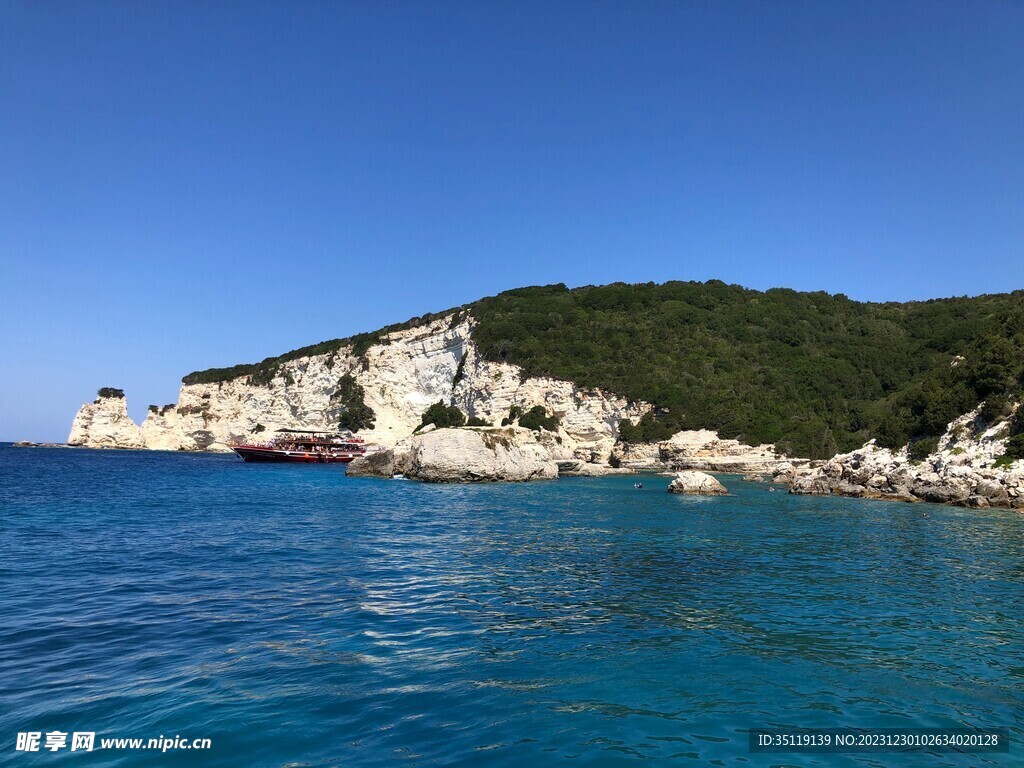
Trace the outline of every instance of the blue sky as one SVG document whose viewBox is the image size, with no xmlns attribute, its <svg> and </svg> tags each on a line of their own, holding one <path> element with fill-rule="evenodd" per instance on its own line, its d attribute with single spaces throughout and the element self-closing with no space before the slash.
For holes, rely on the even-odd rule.
<svg viewBox="0 0 1024 768">
<path fill-rule="evenodd" d="M 867 300 L 904 300 L 1024 288 L 1024 4 L 1011 2 L 512 2 L 74 2 L 8 0 L 0 5 L 0 337 L 0 439 L 64 440 L 76 409 L 102 386 L 124 387 L 136 419 L 150 403 L 174 402 L 183 373 L 244 362 L 459 304 L 515 286 L 564 282 L 570 285 L 716 278 L 757 288 L 823 289 Z"/>
</svg>

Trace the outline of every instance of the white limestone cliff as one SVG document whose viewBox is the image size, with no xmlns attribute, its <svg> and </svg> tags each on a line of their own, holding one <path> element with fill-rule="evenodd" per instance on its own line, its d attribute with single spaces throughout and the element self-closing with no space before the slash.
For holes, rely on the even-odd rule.
<svg viewBox="0 0 1024 768">
<path fill-rule="evenodd" d="M 578 387 L 571 382 L 544 378 L 524 378 L 520 366 L 483 360 L 472 340 L 472 319 L 464 318 L 454 323 L 451 314 L 420 327 L 390 333 L 358 359 L 348 347 L 332 353 L 301 358 L 283 363 L 268 386 L 250 383 L 248 374 L 223 382 L 182 385 L 177 405 L 151 408 L 141 427 L 130 421 L 121 398 L 119 416 L 95 418 L 96 403 L 82 406 L 68 443 L 93 447 L 142 447 L 161 450 L 226 451 L 230 442 L 266 440 L 278 428 L 335 429 L 343 408 L 333 397 L 342 374 L 351 373 L 364 391 L 365 403 L 375 411 L 375 428 L 359 434 L 370 442 L 389 447 L 409 436 L 420 423 L 423 412 L 438 400 L 458 406 L 464 413 L 498 425 L 514 404 L 525 410 L 540 404 L 560 419 L 559 433 L 542 436 L 553 458 L 604 462 L 612 450 L 621 418 L 640 419 L 651 407 L 644 403 L 633 403 L 605 392 Z M 461 377 L 455 381 L 461 363 Z"/>
<path fill-rule="evenodd" d="M 114 396 L 105 396 L 101 394 L 94 402 L 83 405 L 76 415 L 67 441 L 69 445 L 81 445 L 104 448 L 125 448 L 136 449 L 146 447 L 140 428 L 128 415 L 126 400 L 123 394 Z"/>
</svg>

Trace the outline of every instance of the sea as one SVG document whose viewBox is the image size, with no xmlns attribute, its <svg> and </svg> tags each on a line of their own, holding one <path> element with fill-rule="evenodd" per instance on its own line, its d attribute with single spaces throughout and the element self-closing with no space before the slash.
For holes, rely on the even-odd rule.
<svg viewBox="0 0 1024 768">
<path fill-rule="evenodd" d="M 1024 513 L 792 495 L 722 475 L 731 495 L 719 498 L 670 495 L 665 477 L 584 478 L 520 484 L 430 485 L 400 479 L 348 478 L 342 466 L 248 464 L 226 455 L 0 446 L 0 764 L 15 766 L 531 766 L 972 766 L 1024 765 Z M 935 729 L 1000 730 L 1004 752 L 971 752 L 945 746 L 910 752 L 764 752 L 752 747 L 750 734 L 875 733 Z"/>
</svg>

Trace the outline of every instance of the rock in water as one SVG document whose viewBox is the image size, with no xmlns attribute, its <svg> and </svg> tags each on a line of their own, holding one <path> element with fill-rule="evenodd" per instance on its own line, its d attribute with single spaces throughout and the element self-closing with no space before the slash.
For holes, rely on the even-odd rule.
<svg viewBox="0 0 1024 768">
<path fill-rule="evenodd" d="M 415 436 L 410 442 L 409 454 L 404 463 L 406 477 L 431 482 L 527 481 L 558 478 L 558 468 L 545 448 L 539 444 L 532 430 L 514 428 L 488 429 L 446 428 Z"/>
<path fill-rule="evenodd" d="M 395 473 L 395 461 L 394 450 L 386 449 L 367 454 L 352 460 L 346 467 L 346 476 L 359 476 L 392 477 Z"/>
<path fill-rule="evenodd" d="M 83 405 L 76 416 L 68 440 L 68 445 L 102 448 L 122 448 L 137 449 L 145 447 L 140 428 L 128 415 L 125 397 L 121 390 L 110 388 L 103 388 L 93 403 Z"/>
<path fill-rule="evenodd" d="M 715 477 L 703 472 L 690 470 L 679 472 L 668 487 L 668 492 L 673 493 L 702 495 L 727 495 L 728 491 Z"/>
<path fill-rule="evenodd" d="M 346 467 L 349 476 L 368 476 L 391 477 L 397 472 L 408 478 L 440 483 L 458 483 L 500 481 L 526 481 L 558 478 L 558 466 L 544 447 L 537 442 L 536 434 L 530 430 L 510 427 L 498 429 L 452 428 L 436 429 L 415 435 L 392 449 L 384 450 L 354 460 Z"/>
</svg>

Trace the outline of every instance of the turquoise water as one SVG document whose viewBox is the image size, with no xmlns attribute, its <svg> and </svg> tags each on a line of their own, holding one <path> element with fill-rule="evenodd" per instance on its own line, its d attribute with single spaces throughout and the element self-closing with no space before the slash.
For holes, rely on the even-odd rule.
<svg viewBox="0 0 1024 768">
<path fill-rule="evenodd" d="M 228 456 L 3 448 L 0 457 L 0 763 L 14 765 L 363 766 L 705 764 L 723 766 L 826 765 L 1010 765 L 1024 752 L 1024 514 L 787 495 L 727 477 L 732 498 L 688 498 L 665 494 L 666 478 L 649 478 L 638 492 L 631 477 L 572 479 L 525 485 L 443 486 L 347 477 L 340 467 L 249 465 Z M 751 755 L 744 729 L 754 727 L 1010 727 L 1009 755 Z M 209 737 L 210 751 L 15 752 L 18 731 L 95 731 L 99 737 Z"/>
</svg>

